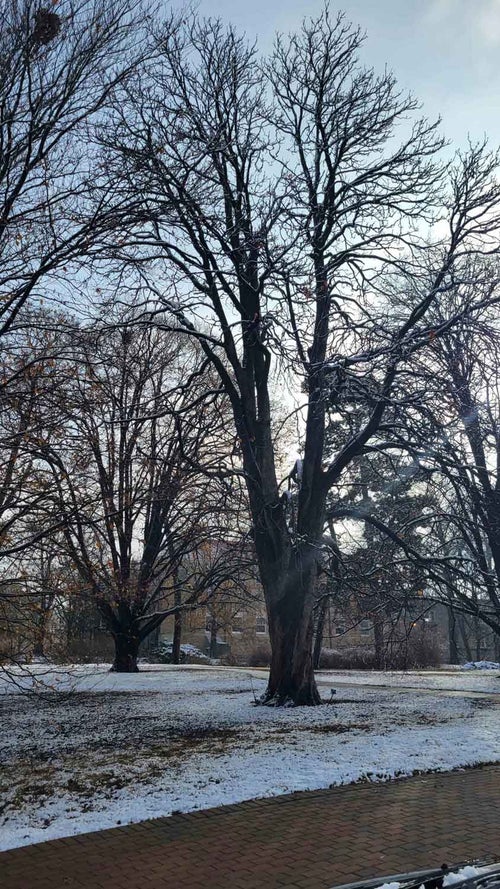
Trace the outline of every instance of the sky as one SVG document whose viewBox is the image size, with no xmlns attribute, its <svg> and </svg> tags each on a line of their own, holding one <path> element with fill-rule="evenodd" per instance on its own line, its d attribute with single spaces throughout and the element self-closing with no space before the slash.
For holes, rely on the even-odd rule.
<svg viewBox="0 0 500 889">
<path fill-rule="evenodd" d="M 443 132 L 453 145 L 464 147 L 469 135 L 473 141 L 481 140 L 486 133 L 493 148 L 500 144 L 500 0 L 343 0 L 329 5 L 333 13 L 342 9 L 351 22 L 360 25 L 367 36 L 362 58 L 369 65 L 380 71 L 387 67 L 393 71 L 402 87 L 408 89 L 422 101 L 425 115 L 433 119 L 440 114 L 443 119 Z M 288 32 L 297 28 L 303 17 L 319 14 L 323 7 L 323 0 L 198 0 L 200 13 L 230 21 L 252 38 L 258 37 L 263 50 L 270 49 L 275 31 Z"/>
</svg>

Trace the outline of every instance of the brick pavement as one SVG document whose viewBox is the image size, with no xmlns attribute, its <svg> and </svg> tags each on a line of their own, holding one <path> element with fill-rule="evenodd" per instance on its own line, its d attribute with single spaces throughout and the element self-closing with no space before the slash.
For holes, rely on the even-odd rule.
<svg viewBox="0 0 500 889">
<path fill-rule="evenodd" d="M 486 856 L 500 860 L 500 766 L 489 766 L 472 770 L 414 778 L 379 785 L 353 785 L 329 790 L 296 794 L 160 819 L 12 850 L 0 854 L 0 886 L 4 889 L 182 889 L 284 889 L 325 889 L 337 883 Z"/>
</svg>

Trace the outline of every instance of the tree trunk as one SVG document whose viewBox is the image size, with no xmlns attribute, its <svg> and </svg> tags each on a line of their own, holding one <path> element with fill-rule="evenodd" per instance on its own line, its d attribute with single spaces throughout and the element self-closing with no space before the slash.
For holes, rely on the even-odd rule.
<svg viewBox="0 0 500 889">
<path fill-rule="evenodd" d="M 42 636 L 35 641 L 33 648 L 33 656 L 43 658 L 44 656 L 44 640 Z"/>
<path fill-rule="evenodd" d="M 457 627 L 456 616 L 452 607 L 448 607 L 448 618 L 449 640 L 449 654 L 450 664 L 456 665 L 460 663 L 457 635 Z"/>
<path fill-rule="evenodd" d="M 460 615 L 458 622 L 460 629 L 463 644 L 467 661 L 472 661 L 473 657 L 469 642 L 469 630 L 463 615 Z"/>
<path fill-rule="evenodd" d="M 45 657 L 45 644 L 47 633 L 47 629 L 49 614 L 48 610 L 42 610 L 39 614 L 38 620 L 35 631 L 35 636 L 33 644 L 33 656 L 42 658 Z"/>
<path fill-rule="evenodd" d="M 115 646 L 115 655 L 113 664 L 111 668 L 111 672 L 128 673 L 133 673 L 138 672 L 137 660 L 139 647 L 139 639 L 137 635 L 123 632 L 114 634 L 113 635 Z"/>
<path fill-rule="evenodd" d="M 482 655 L 481 648 L 481 631 L 480 622 L 478 618 L 474 618 L 475 645 L 475 658 L 478 663 L 481 659 Z"/>
<path fill-rule="evenodd" d="M 373 616 L 374 639 L 375 655 L 375 665 L 377 670 L 383 670 L 385 667 L 384 617 L 377 611 Z"/>
<path fill-rule="evenodd" d="M 217 633 L 218 627 L 216 619 L 214 614 L 212 614 L 210 624 L 210 640 L 209 655 L 210 659 L 217 659 Z"/>
<path fill-rule="evenodd" d="M 286 705 L 287 706 L 316 705 L 322 702 L 315 682 L 312 653 L 312 647 L 314 630 L 313 611 L 316 576 L 316 560 L 311 560 L 309 565 L 303 565 L 308 559 L 299 553 L 292 556 L 292 562 L 282 582 L 279 597 L 271 590 L 266 597 L 272 654 L 268 686 L 261 700 L 262 704 L 274 706 Z"/>
<path fill-rule="evenodd" d="M 177 611 L 174 616 L 174 630 L 172 644 L 172 664 L 180 664 L 181 639 L 182 633 L 182 611 Z M 174 601 L 175 606 L 181 606 L 181 590 L 175 588 Z"/>
</svg>

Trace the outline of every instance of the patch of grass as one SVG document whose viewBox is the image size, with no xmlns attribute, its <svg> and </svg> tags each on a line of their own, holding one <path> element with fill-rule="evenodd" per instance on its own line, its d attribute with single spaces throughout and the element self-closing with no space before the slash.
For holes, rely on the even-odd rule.
<svg viewBox="0 0 500 889">
<path fill-rule="evenodd" d="M 54 794 L 56 786 L 55 778 L 55 769 L 51 767 L 34 767 L 29 763 L 25 763 L 16 782 L 15 788 L 10 782 L 4 795 L 5 801 L 0 810 L 0 814 L 21 810 L 28 804 L 41 806 L 47 798 Z"/>
<path fill-rule="evenodd" d="M 119 790 L 129 785 L 133 779 L 132 776 L 118 775 L 112 771 L 103 771 L 88 778 L 88 786 L 89 790 L 102 789 Z"/>
<path fill-rule="evenodd" d="M 236 729 L 220 729 L 205 727 L 188 730 L 170 737 L 166 743 L 149 745 L 145 751 L 146 755 L 170 759 L 174 757 L 179 759 L 189 755 L 196 750 L 202 750 L 214 754 L 223 752 L 231 746 L 234 741 L 241 743 L 241 732 Z"/>
<path fill-rule="evenodd" d="M 353 731 L 369 731 L 373 727 L 369 724 L 365 723 L 354 723 L 352 724 L 332 724 L 313 726 L 308 727 L 304 726 L 302 728 L 318 734 L 341 734 Z"/>
<path fill-rule="evenodd" d="M 327 700 L 323 700 L 322 703 L 329 706 L 339 704 L 362 705 L 366 705 L 366 701 L 359 699 L 354 699 L 344 698 L 333 696 L 332 698 Z"/>
</svg>

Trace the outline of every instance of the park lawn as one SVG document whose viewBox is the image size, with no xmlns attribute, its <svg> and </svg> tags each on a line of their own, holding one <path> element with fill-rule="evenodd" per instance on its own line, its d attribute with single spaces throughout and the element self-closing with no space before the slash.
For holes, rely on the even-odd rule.
<svg viewBox="0 0 500 889">
<path fill-rule="evenodd" d="M 398 674 L 320 673 L 321 691 L 328 703 L 318 708 L 273 709 L 254 706 L 265 685 L 265 675 L 256 670 L 196 667 L 175 668 L 144 665 L 139 675 L 109 674 L 105 666 L 53 671 L 51 667 L 39 668 L 42 695 L 24 694 L 8 680 L 0 684 L 1 730 L 0 845 L 2 849 L 150 818 L 262 797 L 359 781 L 376 781 L 429 770 L 444 770 L 500 760 L 500 700 L 498 676 L 455 672 L 447 674 Z"/>
</svg>

